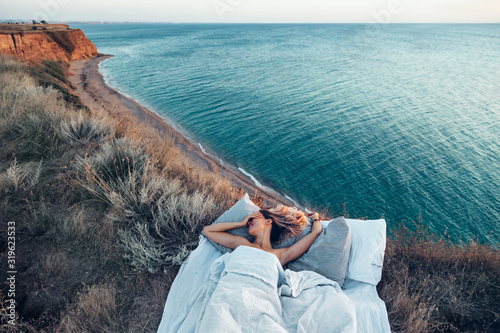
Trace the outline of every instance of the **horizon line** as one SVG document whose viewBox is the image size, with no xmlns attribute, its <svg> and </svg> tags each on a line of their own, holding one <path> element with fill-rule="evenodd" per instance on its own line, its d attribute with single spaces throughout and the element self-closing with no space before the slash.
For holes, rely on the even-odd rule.
<svg viewBox="0 0 500 333">
<path fill-rule="evenodd" d="M 139 24 L 143 23 L 148 24 L 156 23 L 159 24 L 367 24 L 374 25 L 372 24 L 389 25 L 414 24 L 500 24 L 500 21 L 494 22 L 432 22 L 391 22 L 387 23 L 383 22 L 225 22 L 209 21 L 205 22 L 197 21 L 135 21 L 122 20 L 124 21 L 116 20 L 58 20 L 56 21 L 48 22 L 48 24 L 75 23 L 91 23 L 95 24 L 116 23 Z M 10 20 L 13 23 L 25 23 L 30 24 L 31 20 L 23 21 L 25 20 L 6 19 L 0 18 L 0 22 L 5 23 Z"/>
</svg>

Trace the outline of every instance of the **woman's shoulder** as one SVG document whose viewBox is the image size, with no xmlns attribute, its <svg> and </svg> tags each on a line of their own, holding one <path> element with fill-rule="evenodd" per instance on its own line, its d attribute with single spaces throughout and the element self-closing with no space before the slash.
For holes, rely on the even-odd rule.
<svg viewBox="0 0 500 333">
<path fill-rule="evenodd" d="M 277 257 L 283 267 L 284 265 L 282 258 L 283 260 L 283 255 L 287 248 L 282 248 L 278 249 L 273 249 L 267 252 L 269 252 L 273 254 Z"/>
</svg>

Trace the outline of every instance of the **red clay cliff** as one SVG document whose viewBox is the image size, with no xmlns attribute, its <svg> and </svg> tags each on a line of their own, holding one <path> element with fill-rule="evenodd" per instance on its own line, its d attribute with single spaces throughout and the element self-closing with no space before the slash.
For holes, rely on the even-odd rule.
<svg viewBox="0 0 500 333">
<path fill-rule="evenodd" d="M 63 60 L 67 62 L 74 60 L 80 60 L 92 57 L 98 54 L 96 46 L 90 41 L 80 29 L 70 29 L 67 25 L 37 24 L 0 24 L 0 53 L 12 55 L 30 64 L 38 63 L 44 60 Z"/>
</svg>

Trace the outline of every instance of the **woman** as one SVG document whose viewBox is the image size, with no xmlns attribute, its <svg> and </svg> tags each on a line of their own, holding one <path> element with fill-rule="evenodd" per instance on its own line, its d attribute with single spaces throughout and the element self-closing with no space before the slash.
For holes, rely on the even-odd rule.
<svg viewBox="0 0 500 333">
<path fill-rule="evenodd" d="M 272 245 L 290 235 L 299 236 L 308 222 L 305 214 L 293 208 L 278 206 L 278 209 L 263 209 L 247 216 L 239 222 L 213 224 L 204 228 L 205 235 L 219 244 L 234 249 L 231 253 L 227 253 L 214 257 L 213 253 L 218 251 L 213 248 L 197 253 L 209 262 L 209 268 L 203 268 L 205 263 L 195 262 L 183 264 L 184 269 L 189 269 L 189 273 L 181 272 L 185 278 L 193 277 L 194 281 L 204 281 L 192 285 L 194 291 L 190 293 L 177 293 L 177 298 L 169 298 L 173 306 L 179 314 L 167 320 L 158 332 L 178 333 L 249 332 L 283 333 L 298 332 L 355 332 L 355 312 L 354 307 L 342 292 L 338 284 L 314 272 L 305 270 L 298 272 L 283 269 L 283 265 L 301 256 L 319 236 L 323 230 L 317 214 L 310 214 L 313 221 L 311 232 L 288 248 L 275 249 Z M 243 237 L 230 234 L 226 231 L 240 227 L 248 227 L 248 233 L 256 239 L 252 242 Z M 197 264 L 202 268 L 199 272 Z"/>
<path fill-rule="evenodd" d="M 299 236 L 308 222 L 305 214 L 293 208 L 279 206 L 275 209 L 263 209 L 247 216 L 239 222 L 213 224 L 204 228 L 205 235 L 217 243 L 235 250 L 220 257 L 212 266 L 210 272 L 210 283 L 206 285 L 203 300 L 204 307 L 200 312 L 204 315 L 198 320 L 194 331 L 199 332 L 296 332 L 298 327 L 307 326 L 300 319 L 317 297 L 313 297 L 309 301 L 300 298 L 295 302 L 289 297 L 283 298 L 282 285 L 289 289 L 294 288 L 295 282 L 312 283 L 319 277 L 310 275 L 305 278 L 288 278 L 282 266 L 305 253 L 323 230 L 317 214 L 312 214 L 310 218 L 314 221 L 310 233 L 288 248 L 276 249 L 271 245 L 291 235 Z M 230 234 L 226 231 L 240 227 L 247 227 L 249 234 L 255 239 L 252 243 L 244 237 Z M 306 289 L 305 284 L 295 290 Z M 319 284 L 326 284 L 322 279 Z"/>
<path fill-rule="evenodd" d="M 213 224 L 205 227 L 204 232 L 207 237 L 224 246 L 234 249 L 242 245 L 257 248 L 267 252 L 272 253 L 278 258 L 282 266 L 296 259 L 306 252 L 321 233 L 322 231 L 322 226 L 317 213 L 309 214 L 313 224 L 310 233 L 291 246 L 286 248 L 274 249 L 272 244 L 284 239 L 289 236 L 299 236 L 304 228 L 308 223 L 304 213 L 293 208 L 278 205 L 277 209 L 262 209 L 245 217 L 242 221 L 225 223 Z M 227 231 L 233 229 L 247 226 L 249 234 L 255 238 L 253 242 L 248 241 L 245 237 L 237 236 L 228 233 Z"/>
</svg>

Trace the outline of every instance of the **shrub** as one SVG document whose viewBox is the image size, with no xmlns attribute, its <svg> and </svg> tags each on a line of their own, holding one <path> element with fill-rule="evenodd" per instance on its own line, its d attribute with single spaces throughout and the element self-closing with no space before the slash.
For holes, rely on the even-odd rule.
<svg viewBox="0 0 500 333">
<path fill-rule="evenodd" d="M 107 122 L 95 117 L 85 117 L 81 111 L 76 115 L 70 116 L 69 118 L 62 121 L 58 133 L 60 138 L 72 145 L 84 145 L 90 142 L 99 143 L 105 141 L 113 135 L 114 131 Z"/>
<path fill-rule="evenodd" d="M 101 151 L 91 158 L 85 159 L 79 159 L 80 164 L 88 165 L 92 168 L 92 172 L 101 177 L 104 182 L 111 183 L 117 183 L 131 175 L 139 178 L 146 166 L 151 159 L 149 155 L 145 153 L 143 148 L 135 144 L 130 140 L 126 138 L 118 138 L 101 146 Z"/>
<path fill-rule="evenodd" d="M 139 222 L 134 225 L 127 228 L 123 228 L 119 232 L 120 239 L 123 247 L 126 252 L 124 256 L 130 263 L 133 271 L 140 272 L 147 271 L 154 274 L 164 262 L 165 252 L 161 250 L 161 246 L 150 233 L 148 224 Z"/>
<path fill-rule="evenodd" d="M 109 217 L 115 221 L 126 221 L 127 219 L 142 220 L 152 220 L 156 211 L 158 206 L 169 197 L 178 195 L 184 191 L 181 182 L 177 179 L 169 179 L 156 173 L 153 168 L 149 167 L 143 171 L 143 175 L 136 183 L 136 177 L 129 177 L 124 181 L 119 183 L 119 188 L 115 191 L 106 193 L 106 197 L 112 208 Z"/>
<path fill-rule="evenodd" d="M 20 191 L 27 191 L 35 187 L 39 180 L 42 169 L 42 165 L 43 159 L 38 163 L 30 162 L 20 165 L 17 163 L 17 159 L 14 159 L 11 163 L 9 167 L 6 171 L 0 174 L 0 192 L 12 193 L 16 193 Z"/>
<path fill-rule="evenodd" d="M 171 193 L 163 192 L 156 202 L 147 206 L 151 217 L 138 222 L 131 228 L 122 229 L 119 233 L 123 248 L 127 252 L 126 257 L 135 271 L 148 271 L 152 273 L 183 262 L 189 254 L 197 245 L 202 228 L 211 222 L 222 213 L 221 207 L 217 205 L 211 195 L 199 192 L 192 194 L 182 193 Z"/>
<path fill-rule="evenodd" d="M 126 191 L 131 190 L 135 192 L 141 178 L 148 174 L 151 167 L 152 160 L 150 155 L 144 152 L 143 148 L 134 144 L 133 142 L 126 138 L 121 138 L 102 144 L 100 152 L 90 157 L 78 157 L 74 166 L 76 173 L 76 182 L 84 188 L 91 194 L 109 205 L 113 204 L 110 200 L 115 192 L 119 195 L 126 194 Z"/>
</svg>

